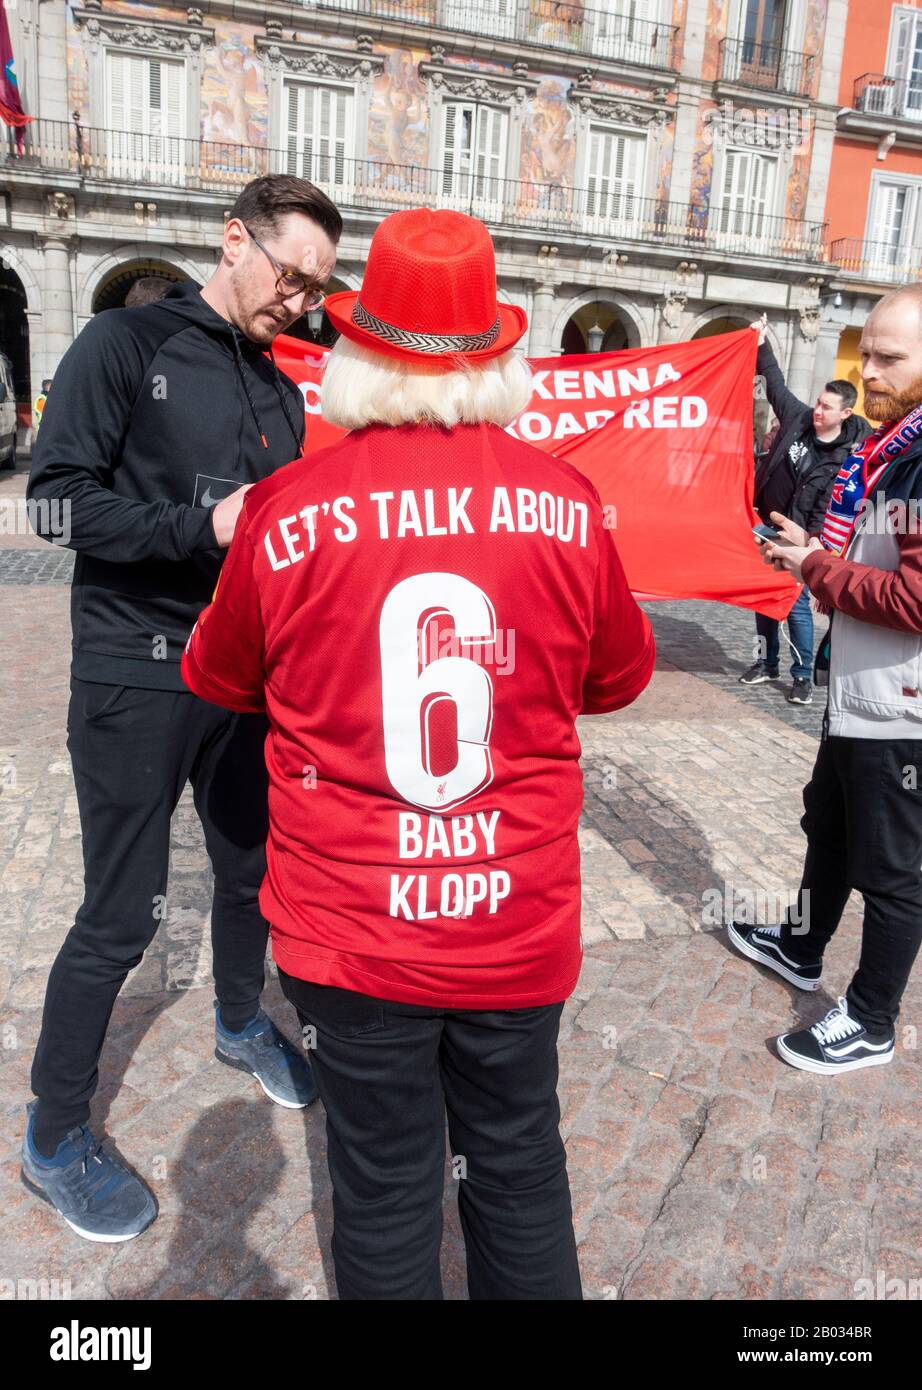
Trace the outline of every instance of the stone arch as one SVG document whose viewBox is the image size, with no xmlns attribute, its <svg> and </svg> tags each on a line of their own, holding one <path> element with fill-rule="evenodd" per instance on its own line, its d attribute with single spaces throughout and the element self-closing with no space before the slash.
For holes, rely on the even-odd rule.
<svg viewBox="0 0 922 1390">
<path fill-rule="evenodd" d="M 625 326 L 628 340 L 626 346 L 630 348 L 642 346 L 648 335 L 648 326 L 644 321 L 641 309 L 624 296 L 601 286 L 585 290 L 565 303 L 556 313 L 551 340 L 556 349 L 560 343 L 567 324 L 581 309 L 596 303 L 610 305 Z"/>
<path fill-rule="evenodd" d="M 158 261 L 200 284 L 209 278 L 213 266 L 205 268 L 171 246 L 160 244 L 142 243 L 125 244 L 104 253 L 87 268 L 78 287 L 76 311 L 80 327 L 93 316 L 93 304 L 99 289 L 114 272 L 137 261 Z"/>
<path fill-rule="evenodd" d="M 26 294 L 27 312 L 30 316 L 42 314 L 42 297 L 37 278 L 32 268 L 24 257 L 22 249 L 13 244 L 0 240 L 0 260 L 5 261 L 18 277 Z"/>
<path fill-rule="evenodd" d="M 687 324 L 683 336 L 683 341 L 690 341 L 696 337 L 704 327 L 718 319 L 738 320 L 740 327 L 748 326 L 758 315 L 758 311 L 751 307 L 734 304 L 713 305 L 702 311 Z M 770 318 L 768 324 L 768 340 L 777 358 L 781 361 L 784 348 L 784 340 L 779 336 L 777 328 Z"/>
<path fill-rule="evenodd" d="M 331 281 L 336 281 L 345 289 L 351 291 L 358 291 L 361 287 L 363 275 L 338 263 L 331 277 Z"/>
</svg>

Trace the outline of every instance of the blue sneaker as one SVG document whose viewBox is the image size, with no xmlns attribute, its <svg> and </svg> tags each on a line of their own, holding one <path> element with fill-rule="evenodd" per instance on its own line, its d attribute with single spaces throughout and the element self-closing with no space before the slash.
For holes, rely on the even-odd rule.
<svg viewBox="0 0 922 1390">
<path fill-rule="evenodd" d="M 21 1152 L 22 1162 L 21 1179 L 28 1190 L 51 1205 L 78 1235 L 95 1242 L 114 1243 L 133 1239 L 155 1220 L 158 1209 L 153 1194 L 143 1181 L 97 1141 L 85 1124 L 73 1129 L 60 1144 L 53 1158 L 45 1158 L 34 1146 L 34 1112 L 37 1102 L 33 1100 L 27 1105 L 28 1121 Z"/>
<path fill-rule="evenodd" d="M 268 1016 L 260 1009 L 253 1021 L 241 1032 L 233 1033 L 224 1029 L 216 1001 L 216 1038 L 215 1057 L 228 1065 L 254 1075 L 268 1096 L 282 1107 L 297 1109 L 305 1108 L 315 1100 L 319 1094 L 307 1059 L 282 1035 Z"/>
</svg>

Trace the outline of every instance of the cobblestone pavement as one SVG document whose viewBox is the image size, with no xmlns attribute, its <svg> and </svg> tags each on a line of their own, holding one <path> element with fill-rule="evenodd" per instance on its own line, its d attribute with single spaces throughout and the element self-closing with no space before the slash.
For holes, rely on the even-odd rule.
<svg viewBox="0 0 922 1390">
<path fill-rule="evenodd" d="M 746 690 L 735 679 L 751 658 L 752 616 L 714 604 L 650 604 L 661 653 L 653 685 L 629 711 L 581 723 L 587 789 L 583 829 L 585 964 L 562 1026 L 560 1091 L 584 1287 L 587 1298 L 854 1298 L 858 1280 L 922 1278 L 922 1205 L 917 1178 L 922 1119 L 915 1031 L 922 1003 L 919 973 L 906 994 L 895 1064 L 830 1081 L 788 1068 L 775 1057 L 771 1039 L 800 1020 L 814 1022 L 845 988 L 858 955 L 858 912 L 853 903 L 829 952 L 824 991 L 805 997 L 731 953 L 719 922 L 734 901 L 771 915 L 796 887 L 801 863 L 800 793 L 814 758 L 822 706 L 788 707 L 782 685 Z M 80 827 L 65 741 L 69 638 L 69 558 L 31 537 L 0 537 L 3 631 L 0 829 L 3 905 L 0 915 L 0 1280 L 44 1280 L 77 1298 L 327 1298 L 335 1294 L 329 1251 L 331 1207 L 322 1111 L 287 1112 L 266 1101 L 256 1083 L 214 1060 L 208 940 L 210 873 L 190 797 L 184 796 L 174 820 L 168 914 L 154 946 L 130 978 L 116 1006 L 91 1118 L 156 1190 L 161 1217 L 139 1240 L 115 1247 L 85 1243 L 18 1183 L 18 1152 L 47 971 L 81 900 Z M 466 1297 L 454 1185 L 446 1168 L 445 1297 Z M 270 973 L 266 1005 L 293 1039 L 298 1026 Z M 22 496 L 22 470 L 0 476 L 0 499 Z"/>
</svg>

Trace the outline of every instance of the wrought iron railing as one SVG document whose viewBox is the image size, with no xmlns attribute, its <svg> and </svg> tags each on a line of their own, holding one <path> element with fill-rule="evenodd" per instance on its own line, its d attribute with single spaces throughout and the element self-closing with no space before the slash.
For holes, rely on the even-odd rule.
<svg viewBox="0 0 922 1390">
<path fill-rule="evenodd" d="M 853 103 L 855 110 L 867 114 L 922 122 L 922 82 L 918 79 L 903 79 L 876 73 L 868 73 L 859 78 L 854 84 Z"/>
<path fill-rule="evenodd" d="M 473 168 L 468 172 L 393 164 L 374 158 L 358 160 L 296 148 L 274 149 L 88 128 L 75 123 L 38 120 L 27 126 L 22 156 L 17 155 L 12 132 L 8 132 L 8 151 L 3 171 L 71 172 L 85 179 L 126 186 L 234 193 L 254 177 L 268 173 L 290 173 L 319 185 L 344 211 L 379 215 L 408 206 L 450 207 L 468 212 L 491 225 L 681 247 L 722 250 L 728 254 L 823 261 L 825 225 L 753 210 L 677 203 L 639 196 L 612 181 L 589 178 L 585 187 L 500 178 Z"/>
<path fill-rule="evenodd" d="M 901 247 L 882 242 L 868 241 L 856 238 L 841 238 L 833 241 L 830 246 L 830 260 L 838 265 L 840 274 L 863 279 L 873 283 L 898 284 L 919 281 L 922 277 L 922 247 Z"/>
<path fill-rule="evenodd" d="M 618 0 L 617 7 L 586 8 L 577 0 L 455 0 L 316 0 L 315 10 L 350 13 L 454 30 L 470 35 L 508 40 L 636 65 L 675 69 L 679 61 L 679 27 L 635 17 L 633 0 Z"/>
<path fill-rule="evenodd" d="M 764 44 L 753 39 L 721 39 L 720 46 L 721 77 L 725 80 L 765 90 L 774 90 L 808 97 L 813 95 L 817 60 L 814 55 Z"/>
</svg>

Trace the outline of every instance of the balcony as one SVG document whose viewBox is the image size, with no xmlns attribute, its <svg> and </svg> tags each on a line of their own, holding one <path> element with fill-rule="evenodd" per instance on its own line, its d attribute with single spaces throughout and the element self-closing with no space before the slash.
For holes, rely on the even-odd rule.
<svg viewBox="0 0 922 1390">
<path fill-rule="evenodd" d="M 853 110 L 867 116 L 918 122 L 922 122 L 922 82 L 916 79 L 912 80 L 871 73 L 864 75 L 855 82 L 853 94 Z"/>
<path fill-rule="evenodd" d="M 720 76 L 722 81 L 768 92 L 776 92 L 805 97 L 813 96 L 817 58 L 813 55 L 768 45 L 749 39 L 723 39 L 720 43 Z"/>
<path fill-rule="evenodd" d="M 463 33 L 473 38 L 486 38 L 559 51 L 589 59 L 602 59 L 626 65 L 676 70 L 679 62 L 679 27 L 635 18 L 629 12 L 619 13 L 606 8 L 590 9 L 577 0 L 569 4 L 564 0 L 317 0 L 310 11 L 314 16 L 347 14 L 394 21 L 428 30 L 438 29 Z"/>
<path fill-rule="evenodd" d="M 825 226 L 739 208 L 723 209 L 643 198 L 603 180 L 590 180 L 585 188 L 498 178 L 483 174 L 398 165 L 372 159 L 354 160 L 291 149 L 274 149 L 88 128 L 67 122 L 35 121 L 26 128 L 23 156 L 16 156 L 12 130 L 7 132 L 7 158 L 0 163 L 0 179 L 73 176 L 93 185 L 109 185 L 124 197 L 140 187 L 183 193 L 185 204 L 192 193 L 233 196 L 252 178 L 267 173 L 288 173 L 309 179 L 324 190 L 345 213 L 374 224 L 389 212 L 410 206 L 451 207 L 471 214 L 494 227 L 544 236 L 596 237 L 605 240 L 769 259 L 825 260 Z"/>
<path fill-rule="evenodd" d="M 830 246 L 830 259 L 839 266 L 839 276 L 865 281 L 872 284 L 895 285 L 922 280 L 922 248 L 896 247 L 886 243 L 861 240 L 856 238 L 841 238 L 833 241 Z"/>
</svg>

